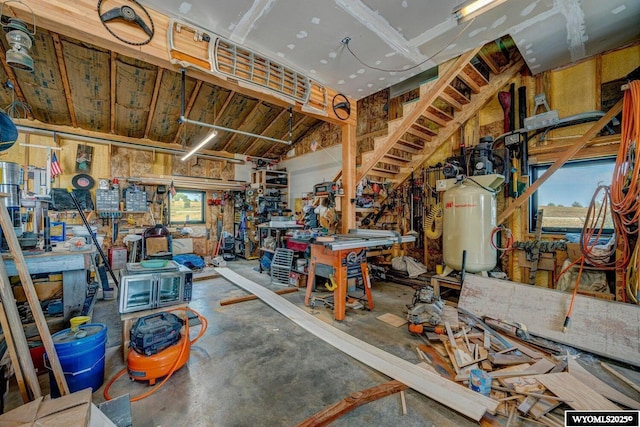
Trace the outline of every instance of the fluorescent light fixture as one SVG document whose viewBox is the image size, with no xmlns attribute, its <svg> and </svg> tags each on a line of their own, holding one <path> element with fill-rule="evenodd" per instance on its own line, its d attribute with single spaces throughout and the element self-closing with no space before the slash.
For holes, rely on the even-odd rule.
<svg viewBox="0 0 640 427">
<path fill-rule="evenodd" d="M 464 3 L 454 9 L 454 17 L 460 22 L 464 22 L 474 18 L 479 15 L 505 2 L 507 0 L 476 0 Z"/>
<path fill-rule="evenodd" d="M 217 136 L 217 131 L 213 130 L 197 145 L 181 158 L 182 161 L 185 161 L 199 150 L 201 149 L 215 137 Z"/>
</svg>

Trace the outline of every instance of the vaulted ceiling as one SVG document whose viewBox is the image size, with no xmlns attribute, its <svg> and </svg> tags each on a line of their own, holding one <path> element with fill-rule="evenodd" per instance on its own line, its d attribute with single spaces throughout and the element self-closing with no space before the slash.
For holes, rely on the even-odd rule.
<svg viewBox="0 0 640 427">
<path fill-rule="evenodd" d="M 211 130 L 201 126 L 179 123 L 181 113 L 182 73 L 154 65 L 39 28 L 30 54 L 34 60 L 34 73 L 9 67 L 4 58 L 9 47 L 3 38 L 1 50 L 3 66 L 0 70 L 0 106 L 14 118 L 34 119 L 38 122 L 19 122 L 31 126 L 62 130 L 80 129 L 103 135 L 137 138 L 153 142 L 191 146 L 193 142 L 201 139 Z M 293 142 L 321 121 L 297 112 L 291 114 L 286 107 L 272 104 L 241 93 L 198 80 L 186 74 L 184 87 L 185 101 L 185 117 L 195 120 L 287 141 L 291 124 Z M 288 150 L 290 146 L 236 133 L 221 131 L 209 146 L 209 150 L 276 158 Z"/>
<path fill-rule="evenodd" d="M 34 60 L 34 73 L 9 67 L 6 60 L 7 40 L 0 41 L 0 106 L 23 126 L 87 135 L 114 140 L 137 141 L 146 145 L 186 149 L 198 143 L 211 129 L 179 121 L 181 117 L 243 132 L 218 131 L 218 135 L 206 148 L 211 152 L 277 158 L 287 152 L 291 146 L 259 137 L 295 142 L 326 118 L 341 123 L 331 111 L 332 96 L 341 91 L 355 100 L 408 78 L 414 73 L 510 32 L 530 67 L 535 72 L 638 39 L 640 32 L 637 22 L 640 2 L 625 0 L 598 3 L 594 0 L 507 0 L 462 28 L 452 21 L 451 12 L 457 2 L 350 0 L 319 1 L 297 0 L 196 0 L 180 2 L 165 0 L 96 0 L 13 0 L 2 9 L 5 16 L 17 16 L 30 25 L 33 16 L 38 26 L 30 53 Z M 262 66 L 269 66 L 269 73 L 290 69 L 294 79 L 303 79 L 318 103 L 312 108 L 289 97 L 270 95 L 274 82 L 265 83 L 266 89 L 243 83 L 241 77 L 213 75 L 205 58 L 220 51 L 217 44 L 194 47 L 204 40 L 214 38 L 229 42 L 234 55 L 228 67 L 235 68 L 237 58 L 251 56 L 251 73 Z M 101 23 L 100 12 L 131 5 L 145 19 L 144 6 L 155 19 L 155 38 L 148 44 L 139 43 L 140 29 L 128 22 Z M 173 29 L 184 37 L 186 62 L 169 56 L 167 36 Z M 351 36 L 350 46 L 363 62 L 385 68 L 405 68 L 421 64 L 408 74 L 374 70 L 358 62 L 339 40 Z M 199 49 L 205 60 L 190 57 L 189 49 Z M 188 35 L 184 28 L 191 25 L 196 32 Z M 134 40 L 123 43 L 117 36 Z"/>
</svg>

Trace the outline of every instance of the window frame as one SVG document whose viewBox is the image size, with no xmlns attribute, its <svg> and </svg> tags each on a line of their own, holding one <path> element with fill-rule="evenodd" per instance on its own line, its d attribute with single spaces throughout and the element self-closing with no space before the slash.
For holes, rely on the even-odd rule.
<svg viewBox="0 0 640 427">
<path fill-rule="evenodd" d="M 567 162 L 563 165 L 558 170 L 575 167 L 579 167 L 588 164 L 594 165 L 611 163 L 612 167 L 615 164 L 616 156 L 607 156 L 603 157 L 580 159 L 574 160 Z M 528 228 L 529 233 L 535 233 L 536 218 L 539 204 L 538 196 L 539 198 L 539 187 L 531 196 L 529 200 L 529 208 L 528 217 L 529 221 Z M 554 162 L 545 163 L 529 164 L 529 185 L 531 185 L 545 173 Z M 557 234 L 578 233 L 582 233 L 582 227 L 541 227 L 542 234 Z M 602 234 L 614 234 L 614 228 L 605 228 Z M 546 180 L 540 187 L 548 183 Z M 609 186 L 610 182 L 604 184 Z"/>
<path fill-rule="evenodd" d="M 171 204 L 174 196 L 169 193 L 168 204 L 167 211 L 168 209 L 168 222 L 170 225 L 177 224 L 206 224 L 206 211 L 205 211 L 207 196 L 206 191 L 199 190 L 183 189 L 176 189 L 176 195 L 181 193 L 196 194 L 200 196 L 200 200 L 201 204 L 200 211 L 201 220 L 173 220 L 172 215 Z"/>
</svg>

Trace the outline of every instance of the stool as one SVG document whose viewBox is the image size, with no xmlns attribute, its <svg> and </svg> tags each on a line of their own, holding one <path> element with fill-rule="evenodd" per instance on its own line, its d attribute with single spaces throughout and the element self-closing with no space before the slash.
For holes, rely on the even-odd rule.
<svg viewBox="0 0 640 427">
<path fill-rule="evenodd" d="M 137 256 L 138 244 L 142 239 L 142 235 L 129 234 L 124 237 L 123 241 L 126 245 L 131 244 L 129 251 L 129 258 L 128 262 L 133 263 L 137 262 Z"/>
</svg>

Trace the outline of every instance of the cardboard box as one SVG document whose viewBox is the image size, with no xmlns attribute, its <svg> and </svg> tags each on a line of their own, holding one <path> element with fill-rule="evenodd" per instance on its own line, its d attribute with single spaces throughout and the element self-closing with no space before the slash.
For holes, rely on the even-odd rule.
<svg viewBox="0 0 640 427">
<path fill-rule="evenodd" d="M 12 410 L 4 414 L 0 415 L 0 427 L 85 427 L 89 426 L 90 420 L 92 392 L 90 387 L 85 389 L 56 399 L 44 398 L 41 397 L 33 401 Z"/>
</svg>

